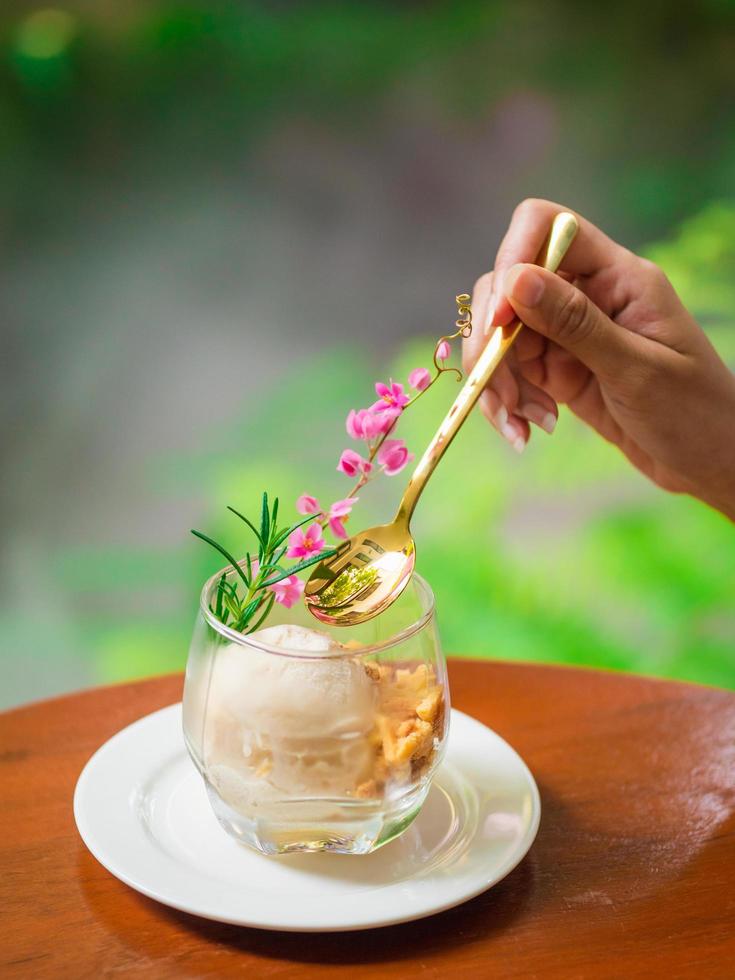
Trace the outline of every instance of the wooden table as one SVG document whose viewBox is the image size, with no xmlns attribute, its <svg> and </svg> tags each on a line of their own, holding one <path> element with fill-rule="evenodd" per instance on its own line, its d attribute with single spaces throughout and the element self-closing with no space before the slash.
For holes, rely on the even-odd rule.
<svg viewBox="0 0 735 980">
<path fill-rule="evenodd" d="M 0 714 L 1 809 L 0 814 L 0 977 L 77 978 L 122 975 L 162 978 L 244 975 L 257 979 L 313 976 L 402 978 L 447 977 L 735 977 L 735 695 L 724 691 L 589 670 L 456 660 L 450 666 L 453 703 L 499 731 L 526 758 L 540 786 L 543 810 L 539 837 L 525 861 L 498 886 L 460 907 L 425 920 L 374 931 L 319 935 L 281 934 L 217 924 L 173 911 L 143 897 L 116 880 L 87 852 L 77 834 L 72 815 L 72 794 L 78 774 L 93 751 L 114 732 L 142 715 L 180 699 L 182 680 L 177 676 L 89 691 Z"/>
</svg>

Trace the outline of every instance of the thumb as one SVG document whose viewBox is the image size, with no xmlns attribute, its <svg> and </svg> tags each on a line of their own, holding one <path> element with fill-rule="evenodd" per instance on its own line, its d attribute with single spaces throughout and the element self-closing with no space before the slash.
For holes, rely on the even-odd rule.
<svg viewBox="0 0 735 980">
<path fill-rule="evenodd" d="M 576 356 L 584 365 L 601 378 L 616 376 L 633 362 L 638 361 L 645 355 L 645 339 L 614 323 L 580 290 L 554 273 L 531 264 L 517 264 L 507 272 L 504 283 L 504 290 L 511 305 L 522 322 Z"/>
</svg>

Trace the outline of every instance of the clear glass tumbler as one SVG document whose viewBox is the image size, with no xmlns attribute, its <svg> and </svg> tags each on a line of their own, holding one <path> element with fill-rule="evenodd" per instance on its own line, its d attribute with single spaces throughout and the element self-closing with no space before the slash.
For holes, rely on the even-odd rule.
<svg viewBox="0 0 735 980">
<path fill-rule="evenodd" d="M 445 662 L 437 633 L 433 595 L 427 583 L 416 574 L 399 600 L 376 619 L 357 627 L 329 629 L 312 618 L 301 604 L 289 610 L 276 605 L 267 623 L 267 633 L 243 635 L 220 623 L 209 609 L 221 570 L 204 585 L 187 665 L 184 698 L 184 732 L 188 750 L 204 780 L 213 810 L 224 829 L 236 839 L 266 854 L 308 851 L 366 854 L 401 834 L 419 813 L 443 753 L 448 731 L 449 699 Z M 289 632 L 271 628 L 287 624 L 316 631 L 331 640 L 328 650 L 294 649 L 263 640 Z"/>
</svg>

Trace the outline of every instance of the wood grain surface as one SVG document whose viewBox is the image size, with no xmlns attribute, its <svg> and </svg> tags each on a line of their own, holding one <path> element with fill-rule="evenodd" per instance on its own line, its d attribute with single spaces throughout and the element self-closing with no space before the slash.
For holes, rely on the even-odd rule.
<svg viewBox="0 0 735 980">
<path fill-rule="evenodd" d="M 77 776 L 94 750 L 115 732 L 144 714 L 180 699 L 182 679 L 176 676 L 93 690 L 0 714 L 0 902 L 2 909 L 0 976 L 44 978 L 249 976 L 255 978 L 330 977 L 433 978 L 460 974 L 465 977 L 703 977 L 735 977 L 735 695 L 726 691 L 587 670 L 454 659 L 450 665 L 453 704 L 493 727 L 525 757 L 539 784 L 543 809 L 539 836 L 528 856 L 505 881 L 465 905 L 422 921 L 365 932 L 308 935 L 269 932 L 217 924 L 168 909 L 134 892 L 107 873 L 85 849 L 73 825 L 72 798 Z"/>
</svg>

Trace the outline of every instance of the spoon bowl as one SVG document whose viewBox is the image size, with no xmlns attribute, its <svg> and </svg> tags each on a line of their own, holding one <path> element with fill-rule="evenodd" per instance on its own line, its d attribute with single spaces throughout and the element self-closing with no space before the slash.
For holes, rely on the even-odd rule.
<svg viewBox="0 0 735 980">
<path fill-rule="evenodd" d="M 415 564 L 415 545 L 407 524 L 395 522 L 364 530 L 339 546 L 335 554 L 316 565 L 306 585 L 304 598 L 309 611 L 320 621 L 331 625 L 354 626 L 373 618 L 394 602 L 409 583 Z"/>
<path fill-rule="evenodd" d="M 410 520 L 419 497 L 436 466 L 488 383 L 493 373 L 514 342 L 523 326 L 518 319 L 506 327 L 496 327 L 449 411 L 413 472 L 393 522 L 362 531 L 341 545 L 333 555 L 317 564 L 306 585 L 304 595 L 308 609 L 321 622 L 336 626 L 350 626 L 365 622 L 382 612 L 401 594 L 413 572 L 416 550 L 410 531 Z M 553 273 L 558 269 L 578 230 L 578 220 L 572 213 L 562 212 L 554 218 L 547 241 L 536 262 Z"/>
</svg>

